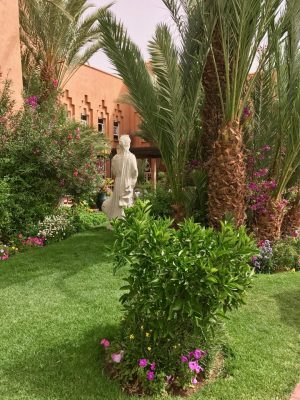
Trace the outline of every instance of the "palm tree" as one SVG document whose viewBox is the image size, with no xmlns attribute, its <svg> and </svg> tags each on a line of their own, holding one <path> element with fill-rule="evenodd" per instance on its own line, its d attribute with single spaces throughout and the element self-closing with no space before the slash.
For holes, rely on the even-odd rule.
<svg viewBox="0 0 300 400">
<path fill-rule="evenodd" d="M 164 24 L 158 25 L 154 36 L 148 45 L 151 56 L 151 73 L 147 67 L 138 48 L 130 39 L 122 24 L 118 22 L 111 12 L 104 10 L 98 13 L 99 25 L 101 32 L 101 46 L 128 88 L 129 95 L 126 100 L 131 103 L 139 114 L 142 120 L 138 134 L 148 141 L 155 143 L 159 149 L 166 168 L 173 197 L 174 216 L 177 221 L 183 218 L 186 193 L 185 188 L 185 169 L 191 142 L 195 135 L 195 122 L 197 118 L 202 94 L 202 75 L 214 22 L 213 17 L 205 25 L 201 22 L 205 16 L 204 2 L 199 2 L 193 6 L 185 9 L 184 17 L 177 21 L 181 37 L 181 44 L 178 48 L 173 41 L 169 27 Z M 196 40 L 195 30 L 204 29 L 202 36 L 202 43 Z"/>
<path fill-rule="evenodd" d="M 278 22 L 279 29 L 270 32 L 274 40 L 271 48 L 272 53 L 269 58 L 268 71 L 263 72 L 272 77 L 271 84 L 272 98 L 263 101 L 260 110 L 256 110 L 256 119 L 261 119 L 261 115 L 268 115 L 272 117 L 265 125 L 265 119 L 260 130 L 254 129 L 253 140 L 272 144 L 273 149 L 269 166 L 269 178 L 276 182 L 276 187 L 272 192 L 266 206 L 266 211 L 261 215 L 256 215 L 254 221 L 254 229 L 259 237 L 263 239 L 279 239 L 282 233 L 288 234 L 300 226 L 300 200 L 299 196 L 300 178 L 300 53 L 299 49 L 300 39 L 300 32 L 297 24 L 300 13 L 300 7 L 297 1 L 292 0 L 287 3 L 287 7 L 284 15 Z M 291 202 L 290 208 L 285 217 L 287 195 L 294 192 L 294 198 Z"/>
<path fill-rule="evenodd" d="M 97 12 L 88 12 L 91 6 L 87 4 L 87 0 L 49 0 L 46 2 L 42 0 L 20 0 L 20 17 L 23 69 L 23 74 L 26 88 L 31 84 L 32 77 L 38 77 L 42 84 L 44 92 L 43 95 L 46 98 L 52 91 L 63 87 L 80 66 L 87 62 L 92 55 L 99 49 L 100 45 L 98 40 L 99 30 L 95 23 L 97 19 Z"/>
<path fill-rule="evenodd" d="M 211 49 L 222 108 L 222 123 L 212 150 L 212 155 L 208 167 L 208 178 L 209 219 L 212 226 L 219 226 L 220 221 L 228 214 L 234 217 L 236 225 L 245 223 L 246 211 L 245 197 L 246 193 L 246 171 L 245 167 L 243 134 L 240 122 L 243 110 L 249 98 L 253 84 L 257 78 L 256 76 L 248 83 L 248 76 L 259 46 L 264 38 L 278 8 L 280 0 L 232 0 L 227 2 L 217 0 L 212 3 L 212 10 L 217 16 L 217 25 L 220 36 L 218 49 L 223 54 L 225 75 L 222 67 L 217 64 L 219 56 L 212 42 Z M 262 57 L 261 64 L 266 60 Z"/>
</svg>

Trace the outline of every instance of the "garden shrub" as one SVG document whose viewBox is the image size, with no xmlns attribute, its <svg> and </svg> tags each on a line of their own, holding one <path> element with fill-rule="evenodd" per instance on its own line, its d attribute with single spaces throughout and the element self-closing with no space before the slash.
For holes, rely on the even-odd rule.
<svg viewBox="0 0 300 400">
<path fill-rule="evenodd" d="M 153 188 L 152 183 L 146 182 L 145 184 L 140 186 L 141 193 L 140 198 L 145 201 L 147 200 L 152 204 L 151 210 L 151 214 L 156 217 L 169 217 L 173 214 L 172 207 L 172 194 L 170 190 L 166 184 L 158 183 L 156 189 Z"/>
<path fill-rule="evenodd" d="M 220 318 L 230 310 L 243 304 L 246 290 L 251 284 L 253 270 L 249 265 L 250 257 L 257 253 L 257 248 L 252 238 L 248 237 L 244 228 L 235 229 L 228 223 L 222 224 L 220 232 L 202 227 L 191 220 L 184 221 L 177 230 L 172 228 L 170 219 L 154 218 L 151 214 L 151 208 L 148 202 L 137 201 L 135 207 L 125 210 L 125 218 L 113 221 L 116 238 L 114 249 L 115 270 L 128 266 L 127 284 L 121 289 L 125 291 L 121 298 L 124 312 L 119 341 L 112 345 L 108 357 L 112 357 L 111 351 L 123 360 L 119 362 L 111 362 L 114 376 L 120 379 L 124 384 L 138 387 L 140 393 L 162 393 L 166 390 L 171 391 L 175 388 L 183 388 L 191 383 L 195 383 L 205 365 L 206 351 Z"/>
<path fill-rule="evenodd" d="M 300 243 L 299 239 L 289 238 L 281 240 L 276 243 L 273 248 L 273 271 L 287 271 L 293 269 L 300 270 Z"/>
<path fill-rule="evenodd" d="M 10 194 L 10 199 L 7 211 L 11 216 L 11 226 L 14 233 L 31 234 L 37 223 L 53 213 L 62 195 L 71 195 L 76 202 L 91 193 L 96 193 L 102 183 L 102 177 L 98 169 L 98 156 L 106 145 L 98 133 L 87 127 L 68 119 L 63 109 L 57 105 L 53 104 L 46 109 L 41 109 L 35 95 L 25 101 L 24 110 L 12 115 L 9 99 L 9 85 L 6 84 L 0 98 L 0 109 L 2 114 L 0 120 L 0 180 L 5 179 L 9 186 Z"/>
<path fill-rule="evenodd" d="M 106 215 L 102 212 L 93 211 L 92 209 L 88 208 L 86 203 L 81 203 L 71 209 L 73 221 L 73 224 L 77 232 L 79 232 L 100 227 L 104 225 L 108 222 Z"/>
<path fill-rule="evenodd" d="M 0 240 L 2 239 L 3 240 L 7 238 L 11 229 L 11 211 L 9 206 L 10 204 L 10 189 L 9 185 L 7 181 L 3 179 L 0 179 Z"/>
<path fill-rule="evenodd" d="M 272 245 L 270 241 L 266 240 L 260 242 L 259 245 L 260 255 L 252 257 L 253 265 L 257 273 L 270 273 L 286 271 L 293 270 L 300 270 L 300 241 L 298 237 L 289 237 L 279 240 Z"/>
<path fill-rule="evenodd" d="M 75 228 L 73 222 L 71 218 L 66 214 L 61 213 L 57 215 L 46 216 L 43 221 L 38 223 L 38 228 L 39 230 L 37 236 L 45 239 L 49 242 L 50 241 L 58 241 L 64 239 L 70 235 L 75 232 Z"/>
</svg>

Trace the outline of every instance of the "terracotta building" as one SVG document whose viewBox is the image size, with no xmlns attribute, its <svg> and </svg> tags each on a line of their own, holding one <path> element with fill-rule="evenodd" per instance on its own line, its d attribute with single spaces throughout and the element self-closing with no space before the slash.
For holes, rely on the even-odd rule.
<svg viewBox="0 0 300 400">
<path fill-rule="evenodd" d="M 131 150 L 138 158 L 148 159 L 148 177 L 156 182 L 156 171 L 159 154 L 157 149 L 133 134 L 138 130 L 139 117 L 133 107 L 120 102 L 120 96 L 126 93 L 127 89 L 122 80 L 116 76 L 86 65 L 84 65 L 74 74 L 67 84 L 60 100 L 66 108 L 69 117 L 95 128 L 102 135 L 106 136 L 112 148 L 111 157 L 114 153 L 121 134 L 128 134 L 132 137 Z M 17 107 L 22 107 L 22 76 L 20 46 L 18 0 L 0 0 L 0 69 L 0 82 L 7 78 L 11 80 Z M 110 177 L 110 163 L 109 160 L 106 164 L 106 174 Z"/>
<path fill-rule="evenodd" d="M 149 167 L 148 176 L 156 181 L 156 166 L 159 155 L 158 151 L 152 146 L 133 134 L 138 130 L 139 120 L 139 116 L 132 106 L 120 102 L 120 97 L 126 93 L 127 89 L 122 80 L 118 77 L 95 68 L 85 65 L 77 71 L 66 85 L 61 101 L 66 108 L 69 117 L 94 127 L 101 134 L 106 136 L 110 143 L 112 150 L 112 155 L 114 154 L 120 135 L 127 134 L 131 136 L 131 151 L 139 158 L 147 159 Z M 110 176 L 110 163 L 107 163 L 106 173 Z"/>
<path fill-rule="evenodd" d="M 16 106 L 19 107 L 22 105 L 22 76 L 21 61 L 20 48 L 19 25 L 19 15 L 18 0 L 1 0 L 0 3 L 0 74 L 0 82 L 6 79 L 11 80 L 12 84 L 13 95 L 16 102 Z"/>
</svg>

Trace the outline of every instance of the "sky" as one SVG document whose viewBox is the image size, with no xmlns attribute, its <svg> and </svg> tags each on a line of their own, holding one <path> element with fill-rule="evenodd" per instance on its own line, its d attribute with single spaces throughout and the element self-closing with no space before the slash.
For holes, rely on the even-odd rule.
<svg viewBox="0 0 300 400">
<path fill-rule="evenodd" d="M 156 25 L 161 22 L 171 23 L 172 22 L 169 14 L 162 1 L 160 0 L 91 0 L 91 3 L 98 7 L 103 6 L 113 1 L 115 4 L 110 8 L 122 22 L 127 29 L 131 38 L 140 48 L 146 61 L 149 57 L 147 50 L 147 43 L 152 37 L 154 33 Z M 115 72 L 113 68 L 103 52 L 99 51 L 90 59 L 89 64 L 90 65 L 108 72 Z"/>
<path fill-rule="evenodd" d="M 115 2 L 111 9 L 120 21 L 121 20 L 126 28 L 132 40 L 138 45 L 146 61 L 150 58 L 147 50 L 147 42 L 152 39 L 157 24 L 161 22 L 165 22 L 172 26 L 172 19 L 168 11 L 161 0 L 92 0 L 89 2 L 97 7 L 101 7 L 110 3 Z M 98 51 L 88 62 L 89 65 L 110 73 L 116 73 L 116 72 L 110 62 L 102 51 Z M 255 71 L 257 67 L 257 60 L 252 64 L 251 72 Z"/>
</svg>

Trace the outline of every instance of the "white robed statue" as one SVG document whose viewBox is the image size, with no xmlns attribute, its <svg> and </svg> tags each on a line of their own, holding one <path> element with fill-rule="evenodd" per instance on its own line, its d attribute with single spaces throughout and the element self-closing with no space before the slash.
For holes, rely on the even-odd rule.
<svg viewBox="0 0 300 400">
<path fill-rule="evenodd" d="M 114 218 L 122 218 L 124 215 L 124 209 L 133 205 L 134 187 L 136 183 L 138 175 L 136 156 L 129 151 L 131 141 L 129 135 L 122 135 L 119 140 L 119 149 L 117 153 L 112 159 L 111 170 L 114 181 L 114 187 L 113 194 L 107 199 L 106 199 L 102 205 L 102 210 L 110 220 Z"/>
</svg>

